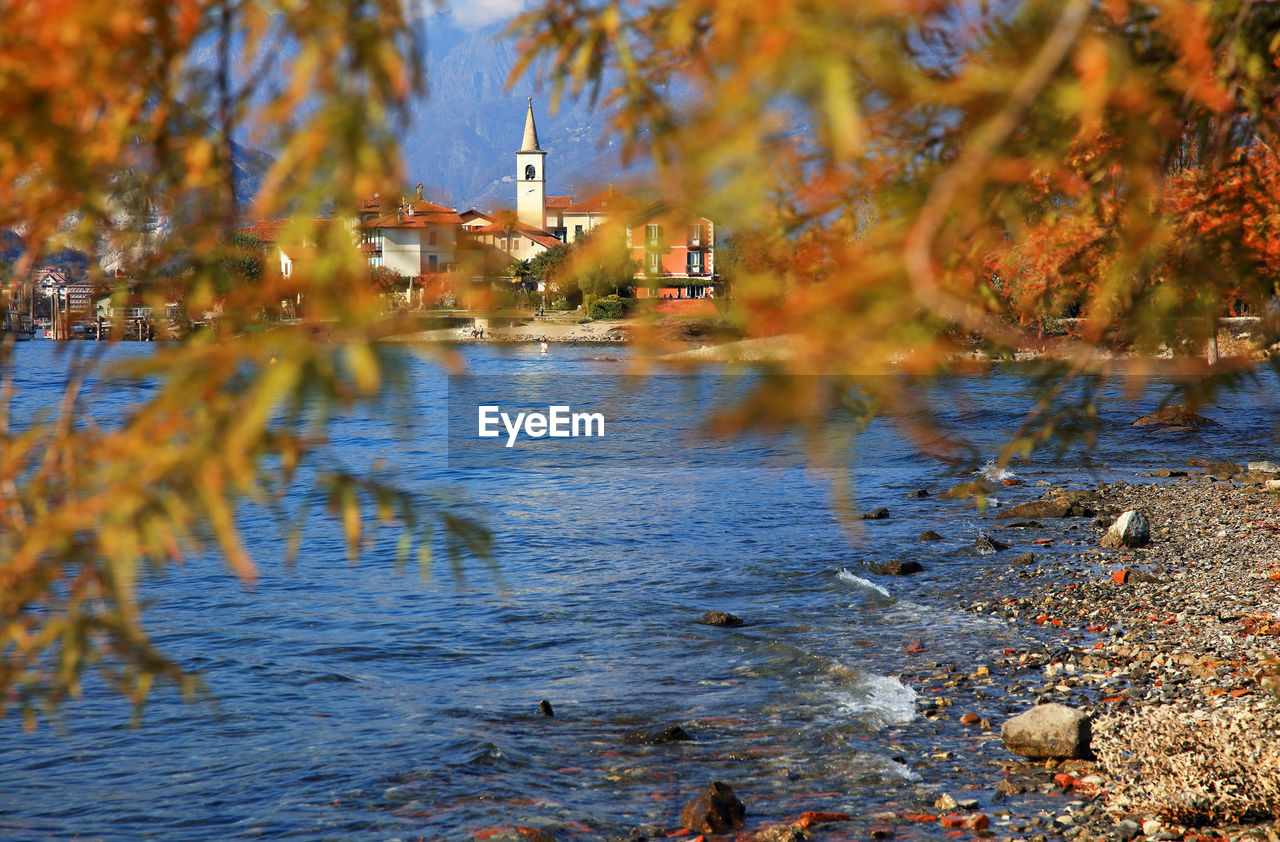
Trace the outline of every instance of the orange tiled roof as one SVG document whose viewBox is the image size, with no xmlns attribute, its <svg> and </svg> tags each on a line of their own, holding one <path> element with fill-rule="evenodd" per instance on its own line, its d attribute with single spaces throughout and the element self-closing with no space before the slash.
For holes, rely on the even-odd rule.
<svg viewBox="0 0 1280 842">
<path fill-rule="evenodd" d="M 253 225 L 241 228 L 240 232 L 254 237 L 264 243 L 272 244 L 278 241 L 280 231 L 291 222 L 287 219 L 262 219 L 256 221 Z"/>
<path fill-rule="evenodd" d="M 660 215 L 673 221 L 690 221 L 694 220 L 711 222 L 693 211 L 672 205 L 662 198 L 634 208 L 628 219 L 628 226 L 633 227 L 647 220 Z"/>
<path fill-rule="evenodd" d="M 528 237 L 535 242 L 549 249 L 565 244 L 549 232 L 543 231 L 521 231 L 523 235 Z"/>
<path fill-rule="evenodd" d="M 573 204 L 573 196 L 546 196 L 546 207 L 551 208 L 567 208 Z"/>
<path fill-rule="evenodd" d="M 400 209 L 363 223 L 362 228 L 420 228 L 430 224 L 461 224 L 462 220 L 456 211 L 422 199 L 418 199 L 407 203 Z M 413 212 L 409 213 L 410 208 Z"/>
<path fill-rule="evenodd" d="M 549 248 L 565 244 L 547 231 L 526 226 L 509 226 L 497 221 L 489 225 L 472 230 L 472 234 L 504 236 L 515 234 L 525 237 L 537 243 Z"/>
<path fill-rule="evenodd" d="M 636 206 L 637 202 L 618 192 L 611 184 L 608 189 L 577 203 L 571 205 L 566 208 L 565 212 L 572 213 L 628 212 Z"/>
</svg>

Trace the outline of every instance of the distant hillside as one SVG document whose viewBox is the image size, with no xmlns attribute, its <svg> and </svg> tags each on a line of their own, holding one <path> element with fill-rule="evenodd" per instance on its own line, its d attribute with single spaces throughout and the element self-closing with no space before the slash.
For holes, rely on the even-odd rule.
<svg viewBox="0 0 1280 842">
<path fill-rule="evenodd" d="M 428 56 L 429 97 L 413 109 L 413 125 L 404 139 L 403 148 L 411 181 L 422 181 L 437 201 L 462 208 L 474 205 L 486 209 L 514 206 L 514 154 L 521 142 L 528 96 L 532 96 L 541 147 L 547 152 L 547 191 L 550 196 L 576 193 L 581 196 L 612 181 L 623 181 L 617 141 L 604 143 L 607 114 L 591 110 L 585 101 L 563 101 L 557 115 L 549 112 L 549 92 L 536 90 L 525 80 L 509 92 L 504 85 L 516 57 L 513 43 L 496 39 L 503 27 L 494 25 L 467 33 L 437 19 L 428 28 Z"/>
</svg>

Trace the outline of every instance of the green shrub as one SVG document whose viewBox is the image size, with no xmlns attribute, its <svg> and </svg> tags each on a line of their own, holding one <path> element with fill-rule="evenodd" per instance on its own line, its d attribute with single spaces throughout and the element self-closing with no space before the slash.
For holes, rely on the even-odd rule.
<svg viewBox="0 0 1280 842">
<path fill-rule="evenodd" d="M 590 293 L 583 294 L 582 311 L 589 316 L 592 314 L 590 312 L 597 299 L 597 295 Z"/>
<path fill-rule="evenodd" d="M 615 294 L 593 302 L 587 310 L 587 314 L 594 319 L 609 319 L 614 320 L 623 318 L 630 309 L 634 302 L 632 299 L 623 298 Z"/>
</svg>

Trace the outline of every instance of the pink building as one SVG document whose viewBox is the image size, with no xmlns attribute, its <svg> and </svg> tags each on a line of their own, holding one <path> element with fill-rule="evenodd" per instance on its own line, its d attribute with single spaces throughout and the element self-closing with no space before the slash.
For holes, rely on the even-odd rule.
<svg viewBox="0 0 1280 842">
<path fill-rule="evenodd" d="M 627 225 L 627 245 L 639 266 L 636 276 L 636 298 L 697 299 L 712 297 L 714 293 L 714 257 L 715 227 L 711 220 L 660 200 L 643 206 L 630 215 Z"/>
</svg>

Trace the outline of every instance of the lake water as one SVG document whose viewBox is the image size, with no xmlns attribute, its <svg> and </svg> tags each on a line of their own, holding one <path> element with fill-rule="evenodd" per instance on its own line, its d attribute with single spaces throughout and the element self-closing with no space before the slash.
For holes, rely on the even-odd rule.
<svg viewBox="0 0 1280 842">
<path fill-rule="evenodd" d="M 626 370 L 626 349 L 583 346 L 499 348 L 480 346 L 463 351 L 476 380 L 451 385 L 454 411 L 490 388 L 503 400 L 596 400 L 608 406 L 614 438 L 560 442 L 568 450 L 466 453 L 448 440 L 451 383 L 426 361 L 409 361 L 411 387 L 394 407 L 336 421 L 331 438 L 341 459 L 356 468 L 384 460 L 388 475 L 416 493 L 450 495 L 494 532 L 496 572 L 471 562 L 461 583 L 441 563 L 430 583 L 395 565 L 395 535 L 380 536 L 352 566 L 337 527 L 316 507 L 295 567 L 286 566 L 278 528 L 261 512 L 241 513 L 262 578 L 248 591 L 215 560 L 198 560 L 146 585 L 148 627 L 163 650 L 204 675 L 213 703 L 187 704 L 168 688 L 155 692 L 137 726 L 128 706 L 95 683 L 65 710 L 66 732 L 46 725 L 28 735 L 14 716 L 0 724 L 0 839 L 498 839 L 515 824 L 543 828 L 559 839 L 608 839 L 678 825 L 681 804 L 713 779 L 729 782 L 747 805 L 753 827 L 812 808 L 866 814 L 937 783 L 915 771 L 916 692 L 898 677 L 913 661 L 903 647 L 916 637 L 962 661 L 1020 641 L 1027 631 L 952 610 L 958 590 L 973 591 L 1001 561 L 973 548 L 978 530 L 992 525 L 969 506 L 936 498 L 972 470 L 919 457 L 884 423 L 863 433 L 850 460 L 860 509 L 890 508 L 889 519 L 851 524 L 833 511 L 829 475 L 807 468 L 790 440 L 684 443 L 721 391 L 745 386 L 715 375 L 647 380 L 631 404 L 608 389 Z M 1276 379 L 1268 372 L 1256 385 L 1203 410 L 1223 426 L 1171 437 L 1136 431 L 1128 423 L 1160 398 L 1107 393 L 1097 448 L 1017 463 L 1013 502 L 1038 496 L 1037 480 L 1082 488 L 1207 455 L 1240 461 L 1278 457 Z M 975 442 L 979 463 L 1026 413 L 1032 393 L 1027 377 L 1011 371 L 951 382 L 938 406 L 942 422 Z M 52 342 L 20 345 L 15 412 L 50 405 L 62 391 L 66 358 Z M 875 575 L 869 564 L 892 558 L 920 560 L 927 570 L 910 579 Z M 691 741 L 643 746 L 628 735 L 683 726 Z M 736 629 L 699 623 L 709 609 L 729 610 L 748 621 Z M 114 389 L 95 398 L 106 418 L 138 393 Z M 926 545 L 916 539 L 927 528 L 946 538 Z M 918 487 L 934 492 L 928 499 L 904 497 Z M 544 698 L 557 715 L 538 714 Z"/>
</svg>

